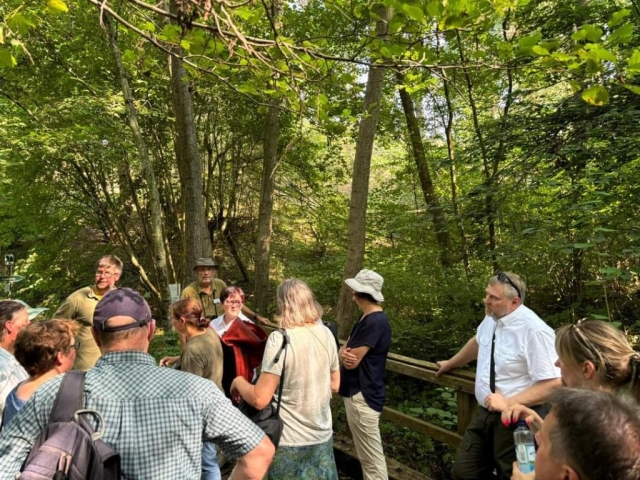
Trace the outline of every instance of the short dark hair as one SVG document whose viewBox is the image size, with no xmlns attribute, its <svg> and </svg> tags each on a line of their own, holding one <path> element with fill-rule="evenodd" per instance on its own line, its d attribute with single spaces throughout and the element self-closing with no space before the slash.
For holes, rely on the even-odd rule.
<svg viewBox="0 0 640 480">
<path fill-rule="evenodd" d="M 16 313 L 26 308 L 25 306 L 19 302 L 12 300 L 0 300 L 0 341 L 4 339 L 5 331 L 4 325 L 6 321 L 11 321 Z"/>
<path fill-rule="evenodd" d="M 59 352 L 69 353 L 73 345 L 72 341 L 80 327 L 75 321 L 64 319 L 54 319 L 46 321 L 31 323 L 19 332 L 15 344 L 15 357 L 31 377 L 41 376 L 56 367 L 56 357 Z"/>
<path fill-rule="evenodd" d="M 240 296 L 243 303 L 245 302 L 245 294 L 241 287 L 233 286 L 227 286 L 221 293 L 219 298 L 221 303 L 224 303 L 228 297 L 232 295 L 237 294 Z"/>
<path fill-rule="evenodd" d="M 557 423 L 549 432 L 552 454 L 556 460 L 573 468 L 582 480 L 599 480 L 603 479 L 634 480 L 640 478 L 640 406 L 629 398 L 606 392 L 599 392 L 583 389 L 561 388 L 551 393 L 548 400 Z"/>
<path fill-rule="evenodd" d="M 365 300 L 374 304 L 378 304 L 381 303 L 377 301 L 371 294 L 367 293 L 360 292 L 354 291 L 354 295 L 358 298 Z"/>
</svg>

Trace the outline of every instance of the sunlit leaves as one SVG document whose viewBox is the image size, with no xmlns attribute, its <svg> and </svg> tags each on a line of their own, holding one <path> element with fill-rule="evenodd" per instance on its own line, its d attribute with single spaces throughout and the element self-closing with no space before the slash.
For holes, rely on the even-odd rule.
<svg viewBox="0 0 640 480">
<path fill-rule="evenodd" d="M 609 100 L 609 94 L 606 88 L 601 85 L 595 85 L 582 92 L 581 96 L 583 100 L 590 104 L 590 105 L 599 106 L 605 105 Z"/>
<path fill-rule="evenodd" d="M 68 7 L 65 2 L 64 0 L 48 0 L 47 5 L 47 9 L 49 13 L 54 13 L 52 14 L 60 13 L 64 13 L 68 12 Z"/>
<path fill-rule="evenodd" d="M 607 42 L 612 45 L 616 45 L 621 44 L 628 43 L 633 33 L 633 24 L 627 23 L 618 28 L 608 37 Z"/>
<path fill-rule="evenodd" d="M 10 49 L 4 47 L 0 47 L 0 68 L 4 68 L 13 67 L 17 64 L 17 62 Z"/>
</svg>

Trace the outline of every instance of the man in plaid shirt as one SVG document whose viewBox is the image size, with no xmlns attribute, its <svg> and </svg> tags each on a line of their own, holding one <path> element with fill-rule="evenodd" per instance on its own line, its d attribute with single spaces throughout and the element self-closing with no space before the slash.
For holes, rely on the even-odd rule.
<svg viewBox="0 0 640 480">
<path fill-rule="evenodd" d="M 94 315 L 93 333 L 103 355 L 86 375 L 84 391 L 84 407 L 101 412 L 105 423 L 104 441 L 120 453 L 123 479 L 200 479 L 202 441 L 215 442 L 230 459 L 238 459 L 232 478 L 262 479 L 270 464 L 275 448 L 262 431 L 234 407 L 213 382 L 187 373 L 156 366 L 155 361 L 147 352 L 155 327 L 148 304 L 138 293 L 126 288 L 109 291 L 97 305 Z M 47 423 L 62 377 L 59 376 L 40 387 L 0 435 L 0 479 L 13 479 L 27 457 L 37 436 Z"/>
</svg>

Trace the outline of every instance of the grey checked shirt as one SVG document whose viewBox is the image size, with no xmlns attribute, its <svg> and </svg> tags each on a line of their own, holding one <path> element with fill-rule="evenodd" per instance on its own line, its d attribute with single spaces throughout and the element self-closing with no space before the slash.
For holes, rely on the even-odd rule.
<svg viewBox="0 0 640 480">
<path fill-rule="evenodd" d="M 156 366 L 152 356 L 138 351 L 111 352 L 100 358 L 95 367 L 89 370 L 86 377 L 84 394 L 85 408 L 98 410 L 105 420 L 105 433 L 103 440 L 120 453 L 123 479 L 156 479 L 160 480 L 185 479 L 199 480 L 201 473 L 201 450 L 203 440 L 215 442 L 231 460 L 245 455 L 258 445 L 264 437 L 264 433 L 233 406 L 213 382 L 188 373 Z M 27 456 L 36 437 L 47 423 L 62 376 L 58 376 L 40 387 L 0 435 L 0 479 L 13 479 Z"/>
</svg>

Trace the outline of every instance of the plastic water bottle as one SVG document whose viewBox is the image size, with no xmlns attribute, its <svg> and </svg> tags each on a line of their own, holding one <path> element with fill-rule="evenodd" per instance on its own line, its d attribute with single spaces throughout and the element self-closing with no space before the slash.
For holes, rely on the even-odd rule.
<svg viewBox="0 0 640 480">
<path fill-rule="evenodd" d="M 518 420 L 517 427 L 514 433 L 514 440 L 518 466 L 522 473 L 529 473 L 534 471 L 536 454 L 535 450 L 534 435 L 528 427 L 524 420 Z"/>
</svg>

